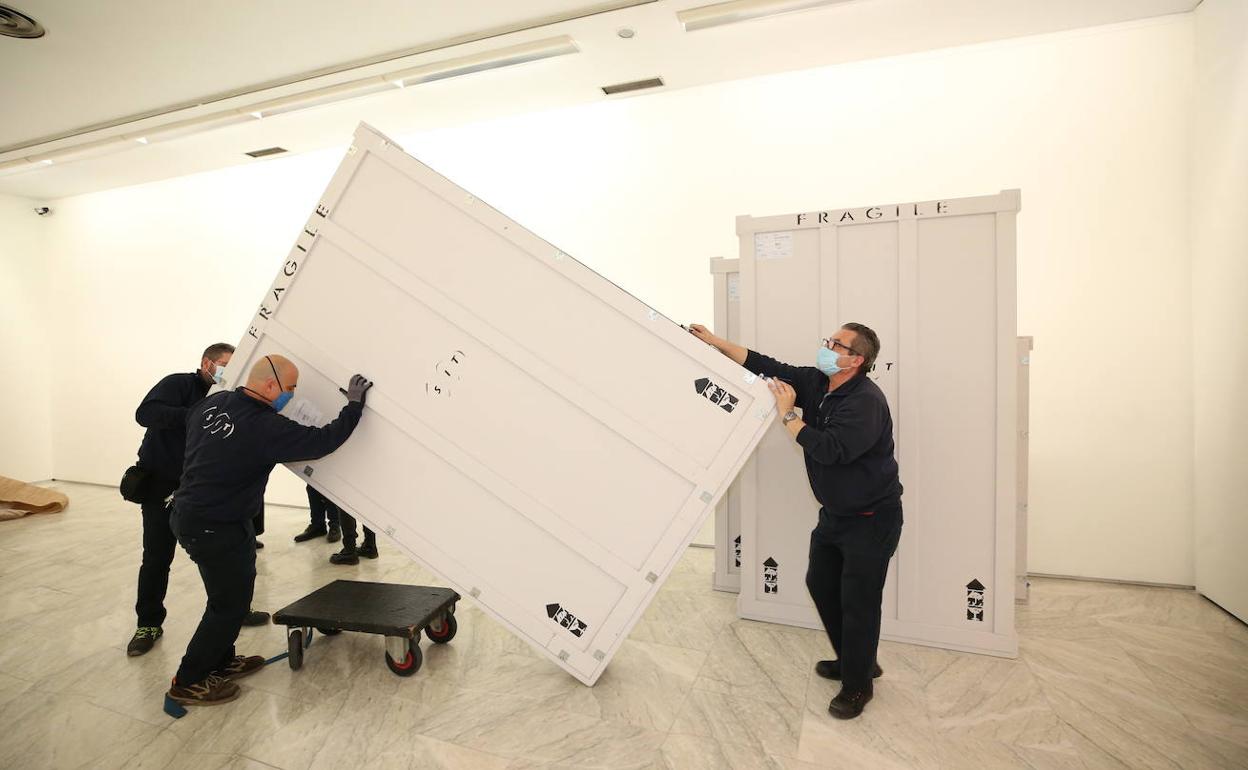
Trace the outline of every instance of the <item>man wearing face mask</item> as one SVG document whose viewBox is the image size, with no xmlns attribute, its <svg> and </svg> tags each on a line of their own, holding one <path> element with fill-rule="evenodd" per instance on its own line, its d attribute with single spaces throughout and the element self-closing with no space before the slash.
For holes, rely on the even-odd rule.
<svg viewBox="0 0 1248 770">
<path fill-rule="evenodd" d="M 253 595 L 256 572 L 253 516 L 261 509 L 269 475 L 278 463 L 317 459 L 334 451 L 349 438 L 361 418 L 366 393 L 373 384 L 357 373 L 344 392 L 348 400 L 335 420 L 320 428 L 304 426 L 279 414 L 292 397 L 300 378 L 297 366 L 279 354 L 259 358 L 243 387 L 210 395 L 193 409 L 187 421 L 186 461 L 181 486 L 175 496 L 172 524 L 176 538 L 197 565 L 206 590 L 207 605 L 167 695 L 185 705 L 213 705 L 233 700 L 240 692 L 234 680 L 255 672 L 264 665 L 264 657 L 235 655 L 234 645 Z"/>
<path fill-rule="evenodd" d="M 165 502 L 178 486 L 182 471 L 186 432 L 185 420 L 191 408 L 204 398 L 211 386 L 220 380 L 220 372 L 229 362 L 235 347 L 226 343 L 217 343 L 204 350 L 197 372 L 170 374 L 159 381 L 148 393 L 136 410 L 136 422 L 147 429 L 138 452 L 137 468 L 143 477 L 140 492 L 142 519 L 142 559 L 138 577 L 136 611 L 138 628 L 127 646 L 128 656 L 138 656 L 150 651 L 162 633 L 162 625 L 167 613 L 163 603 L 167 590 L 169 574 L 177 543 L 169 525 L 169 510 Z"/>
<path fill-rule="evenodd" d="M 768 377 L 782 424 L 804 451 L 804 459 L 812 491 L 822 507 L 811 538 L 807 586 L 838 659 L 817 662 L 816 673 L 825 678 L 842 680 L 842 689 L 829 705 L 831 715 L 846 719 L 857 717 L 873 695 L 873 679 L 883 674 L 876 663 L 881 617 L 882 594 L 889 562 L 899 542 L 902 525 L 902 487 L 895 458 L 891 414 L 883 392 L 867 377 L 881 348 L 876 333 L 864 325 L 848 322 L 818 348 L 815 367 L 794 367 L 715 336 L 702 326 L 693 324 L 689 331 L 749 370 Z"/>
</svg>

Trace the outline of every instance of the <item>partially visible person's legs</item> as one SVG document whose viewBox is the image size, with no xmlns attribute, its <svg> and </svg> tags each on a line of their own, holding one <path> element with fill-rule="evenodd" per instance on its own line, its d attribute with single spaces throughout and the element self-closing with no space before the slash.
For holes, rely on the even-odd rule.
<svg viewBox="0 0 1248 770">
<path fill-rule="evenodd" d="M 310 521 L 304 531 L 294 536 L 294 542 L 298 543 L 324 536 L 327 532 L 326 522 L 327 514 L 327 505 L 331 504 L 321 493 L 310 485 L 306 485 L 306 492 L 309 503 Z"/>
<path fill-rule="evenodd" d="M 149 485 L 149 494 L 141 505 L 142 523 L 142 560 L 138 576 L 136 608 L 137 630 L 127 646 L 128 656 L 137 656 L 148 652 L 163 632 L 162 627 L 167 614 L 164 601 L 167 591 L 170 567 L 176 552 L 177 542 L 170 525 L 170 509 L 165 500 L 176 488 L 178 482 L 152 476 Z"/>
<path fill-rule="evenodd" d="M 379 555 L 376 543 L 376 533 L 367 526 L 363 526 L 363 543 L 358 549 L 358 555 L 363 558 L 376 559 Z"/>
<path fill-rule="evenodd" d="M 357 524 L 355 518 L 343 510 L 339 509 L 339 519 L 342 535 L 342 550 L 330 556 L 330 562 L 337 565 L 354 565 L 359 563 L 359 552 L 356 547 L 357 537 Z M 365 527 L 366 539 L 370 531 Z"/>
</svg>

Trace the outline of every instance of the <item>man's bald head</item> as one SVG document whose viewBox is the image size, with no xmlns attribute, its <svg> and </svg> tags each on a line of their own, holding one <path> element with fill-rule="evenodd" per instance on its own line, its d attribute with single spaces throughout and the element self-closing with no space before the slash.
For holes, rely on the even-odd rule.
<svg viewBox="0 0 1248 770">
<path fill-rule="evenodd" d="M 247 386 L 251 388 L 264 385 L 266 381 L 280 379 L 279 385 L 284 389 L 292 389 L 298 378 L 298 369 L 290 360 L 280 355 L 274 354 L 260 358 L 253 366 L 249 374 Z"/>
<path fill-rule="evenodd" d="M 252 393 L 270 402 L 276 401 L 283 391 L 294 391 L 297 385 L 299 374 L 297 366 L 284 356 L 273 354 L 259 359 L 251 368 L 245 388 Z"/>
</svg>

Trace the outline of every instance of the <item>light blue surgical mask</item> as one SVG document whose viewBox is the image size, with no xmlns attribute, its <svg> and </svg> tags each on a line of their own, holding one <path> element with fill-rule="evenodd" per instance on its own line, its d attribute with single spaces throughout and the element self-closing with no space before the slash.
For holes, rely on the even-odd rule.
<svg viewBox="0 0 1248 770">
<path fill-rule="evenodd" d="M 820 346 L 817 356 L 816 365 L 818 369 L 828 376 L 832 377 L 844 369 L 837 364 L 840 355 L 824 346 Z"/>
<path fill-rule="evenodd" d="M 212 374 L 213 383 L 219 385 L 222 381 L 225 367 L 223 366 L 217 366 Z"/>
</svg>

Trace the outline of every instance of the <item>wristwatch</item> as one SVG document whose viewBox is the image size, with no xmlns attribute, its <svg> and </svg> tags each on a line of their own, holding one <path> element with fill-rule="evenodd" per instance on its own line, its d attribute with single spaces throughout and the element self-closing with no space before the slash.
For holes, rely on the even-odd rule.
<svg viewBox="0 0 1248 770">
<path fill-rule="evenodd" d="M 782 424 L 786 425 L 790 422 L 799 418 L 799 416 L 795 410 L 791 409 L 782 417 Z"/>
</svg>

